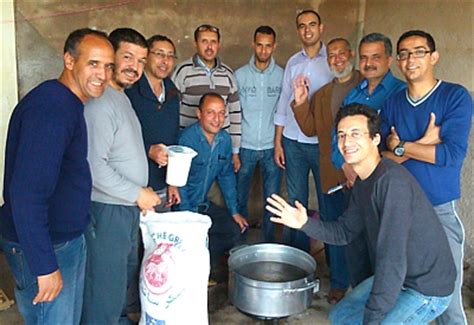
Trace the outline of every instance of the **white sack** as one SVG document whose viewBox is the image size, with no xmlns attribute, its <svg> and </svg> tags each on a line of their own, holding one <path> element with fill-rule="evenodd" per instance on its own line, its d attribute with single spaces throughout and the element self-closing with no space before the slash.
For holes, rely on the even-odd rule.
<svg viewBox="0 0 474 325">
<path fill-rule="evenodd" d="M 142 216 L 140 225 L 142 232 L 145 252 L 140 271 L 140 297 L 142 309 L 140 325 L 159 325 L 208 324 L 207 299 L 207 285 L 210 269 L 207 233 L 211 225 L 211 219 L 207 216 L 191 212 L 174 212 L 160 213 L 148 212 L 146 216 Z"/>
</svg>

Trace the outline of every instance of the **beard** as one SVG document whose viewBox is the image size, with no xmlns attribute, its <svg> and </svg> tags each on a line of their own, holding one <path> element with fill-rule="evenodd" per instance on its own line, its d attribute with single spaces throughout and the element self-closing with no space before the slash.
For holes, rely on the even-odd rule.
<svg viewBox="0 0 474 325">
<path fill-rule="evenodd" d="M 262 63 L 265 64 L 269 62 L 271 60 L 271 56 L 269 56 L 266 58 L 259 57 L 258 55 L 255 55 L 256 60 L 258 63 Z"/>
<path fill-rule="evenodd" d="M 331 65 L 330 69 L 333 75 L 337 78 L 342 78 L 346 77 L 352 72 L 353 68 L 353 64 L 350 62 L 348 62 L 347 66 L 341 71 L 336 71 Z"/>
<path fill-rule="evenodd" d="M 114 75 L 113 79 L 116 84 L 123 89 L 128 89 L 132 87 L 134 83 L 134 82 L 129 83 L 120 81 L 119 78 L 118 79 L 116 75 Z M 128 69 L 126 69 L 121 71 L 122 73 L 129 72 L 134 72 L 138 79 L 138 72 L 134 71 L 136 70 Z"/>
</svg>

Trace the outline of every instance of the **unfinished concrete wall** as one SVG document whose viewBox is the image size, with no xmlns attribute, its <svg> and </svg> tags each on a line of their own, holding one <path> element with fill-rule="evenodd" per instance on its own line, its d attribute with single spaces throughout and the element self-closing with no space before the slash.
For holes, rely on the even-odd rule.
<svg viewBox="0 0 474 325">
<path fill-rule="evenodd" d="M 354 30 L 357 6 L 356 1 L 328 1 L 320 4 L 321 1 L 288 1 L 284 0 L 260 1 L 239 0 L 229 1 L 222 0 L 214 1 L 113 1 L 109 0 L 83 1 L 71 4 L 58 0 L 51 0 L 41 5 L 35 2 L 26 0 L 17 0 L 16 4 L 17 32 L 19 59 L 20 94 L 23 95 L 41 80 L 50 77 L 55 77 L 61 69 L 60 57 L 64 40 L 68 33 L 74 29 L 89 26 L 109 32 L 118 27 L 128 26 L 137 29 L 147 37 L 157 33 L 167 35 L 176 43 L 179 61 L 189 57 L 194 53 L 193 40 L 193 33 L 196 27 L 203 23 L 213 24 L 221 28 L 222 40 L 221 56 L 224 62 L 236 69 L 246 63 L 252 53 L 250 47 L 254 31 L 259 25 L 271 25 L 277 32 L 278 47 L 275 56 L 278 63 L 284 65 L 289 57 L 301 48 L 297 37 L 295 25 L 295 16 L 298 11 L 307 8 L 320 9 L 326 26 L 325 39 L 341 35 L 351 36 L 355 42 Z"/>
<path fill-rule="evenodd" d="M 364 27 L 366 33 L 378 31 L 390 36 L 395 45 L 398 38 L 403 32 L 412 29 L 420 29 L 430 32 L 435 39 L 437 48 L 440 54 L 440 60 L 436 68 L 436 75 L 439 79 L 462 84 L 473 94 L 474 88 L 474 2 L 467 0 L 452 0 L 448 1 L 436 0 L 427 1 L 421 0 L 406 0 L 390 1 L 368 0 L 366 4 L 366 16 Z M 468 153 L 462 172 L 462 197 L 459 203 L 459 213 L 464 225 L 466 234 L 466 247 L 465 251 L 472 265 L 474 252 L 474 226 L 473 213 L 474 209 L 473 182 L 474 133 L 471 130 Z M 397 68 L 393 68 L 394 72 L 400 77 L 400 73 Z"/>
<path fill-rule="evenodd" d="M 77 28 L 88 26 L 111 32 L 116 27 L 130 26 L 142 32 L 147 37 L 156 33 L 165 34 L 174 40 L 178 49 L 179 61 L 188 58 L 194 51 L 192 44 L 194 30 L 199 24 L 210 23 L 220 27 L 223 41 L 221 55 L 224 61 L 234 69 L 247 62 L 251 52 L 250 45 L 254 29 L 259 25 L 266 24 L 273 26 L 277 33 L 278 46 L 275 56 L 278 63 L 283 65 L 292 54 L 300 49 L 295 27 L 295 16 L 298 10 L 310 8 L 320 11 L 325 28 L 324 41 L 336 36 L 346 36 L 355 44 L 358 39 L 358 28 L 367 33 L 377 31 L 387 34 L 395 42 L 399 35 L 408 29 L 419 28 L 431 32 L 437 41 L 441 57 L 438 67 L 438 78 L 464 84 L 472 93 L 474 89 L 473 64 L 473 37 L 474 2 L 470 0 L 319 0 L 312 1 L 264 0 L 169 1 L 163 0 L 105 0 L 71 1 L 50 0 L 39 3 L 35 1 L 17 0 L 15 5 L 20 97 L 44 79 L 57 77 L 62 68 L 61 56 L 63 43 L 68 33 Z M 472 178 L 473 136 L 471 132 L 469 155 L 464 166 L 462 183 L 463 197 L 460 203 L 461 216 L 466 227 L 467 239 L 466 253 L 472 257 L 474 240 L 472 213 L 474 208 Z M 261 210 L 258 180 L 251 192 L 251 211 L 258 214 Z M 310 201 L 310 207 L 317 207 L 314 199 Z M 313 186 L 310 197 L 315 198 Z M 399 75 L 398 69 L 394 66 L 393 71 Z M 2 107 L 2 114 L 9 108 Z M 358 17 L 362 19 L 358 24 Z"/>
</svg>

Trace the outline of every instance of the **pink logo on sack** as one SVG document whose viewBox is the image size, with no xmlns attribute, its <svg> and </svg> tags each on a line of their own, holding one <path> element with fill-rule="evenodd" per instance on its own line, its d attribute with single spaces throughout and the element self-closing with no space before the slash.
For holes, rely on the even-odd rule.
<svg viewBox="0 0 474 325">
<path fill-rule="evenodd" d="M 156 295 L 166 294 L 172 287 L 173 282 L 172 279 L 173 275 L 176 274 L 176 264 L 173 255 L 174 248 L 172 243 L 160 243 L 152 254 L 145 261 L 143 269 L 146 286 L 150 292 Z"/>
</svg>

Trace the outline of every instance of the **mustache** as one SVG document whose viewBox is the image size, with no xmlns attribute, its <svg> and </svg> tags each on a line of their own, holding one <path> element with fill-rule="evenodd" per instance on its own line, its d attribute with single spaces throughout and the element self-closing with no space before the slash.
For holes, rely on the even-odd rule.
<svg viewBox="0 0 474 325">
<path fill-rule="evenodd" d="M 136 77 L 138 77 L 138 72 L 136 70 L 129 68 L 121 70 L 121 73 L 131 73 L 135 74 Z"/>
<path fill-rule="evenodd" d="M 372 65 L 367 65 L 365 66 L 364 67 L 364 71 L 375 70 L 377 70 L 376 66 Z"/>
</svg>

